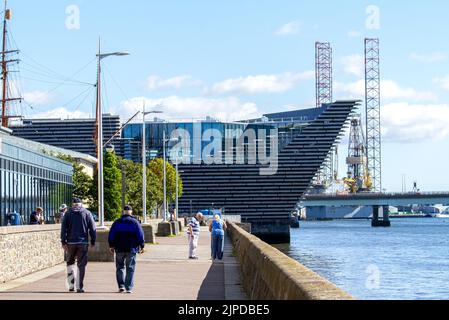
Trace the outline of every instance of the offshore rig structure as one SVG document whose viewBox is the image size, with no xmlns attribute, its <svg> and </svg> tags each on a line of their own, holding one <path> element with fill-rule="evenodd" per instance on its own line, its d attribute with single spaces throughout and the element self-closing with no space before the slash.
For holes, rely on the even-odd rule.
<svg viewBox="0 0 449 320">
<path fill-rule="evenodd" d="M 334 145 L 324 163 L 314 182 L 313 189 L 320 189 L 324 191 L 334 184 L 344 185 L 346 193 L 354 194 L 364 192 L 382 193 L 382 150 L 380 104 L 380 47 L 378 38 L 366 38 L 364 42 L 365 48 L 364 56 L 365 72 L 365 107 L 364 120 L 361 114 L 354 116 L 350 122 L 350 131 L 348 153 L 346 160 L 348 167 L 347 176 L 339 179 L 338 144 Z M 315 64 L 316 74 L 316 108 L 333 101 L 333 50 L 330 42 L 316 42 L 315 47 L 316 60 Z"/>
</svg>

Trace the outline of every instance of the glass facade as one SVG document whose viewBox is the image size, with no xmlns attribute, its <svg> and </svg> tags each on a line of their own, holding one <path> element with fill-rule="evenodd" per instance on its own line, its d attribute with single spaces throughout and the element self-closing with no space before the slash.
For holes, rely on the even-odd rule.
<svg viewBox="0 0 449 320">
<path fill-rule="evenodd" d="M 236 136 L 247 128 L 247 125 L 242 123 L 227 123 L 208 121 L 199 121 L 197 122 L 182 122 L 178 123 L 166 122 L 146 122 L 146 147 L 149 152 L 149 159 L 163 155 L 163 136 L 165 131 L 167 140 L 173 137 L 174 130 L 184 130 L 190 138 L 189 144 L 190 146 L 190 154 L 193 154 L 193 147 L 198 144 L 202 151 L 211 141 L 203 141 L 201 137 L 207 130 L 215 130 L 220 133 L 222 137 L 227 138 L 230 136 Z M 142 128 L 142 123 L 138 124 L 131 124 L 123 130 L 124 150 L 124 155 L 125 159 L 137 162 L 141 162 Z M 168 158 L 170 155 L 170 150 L 177 142 L 168 142 L 166 146 Z M 197 139 L 202 141 L 195 141 Z"/>
<path fill-rule="evenodd" d="M 197 122 L 181 122 L 177 123 L 169 122 L 146 122 L 146 137 L 147 159 L 150 160 L 153 158 L 163 156 L 163 135 L 165 130 L 167 140 L 176 136 L 175 130 L 182 130 L 187 133 L 188 137 L 189 153 L 191 160 L 197 160 L 192 154 L 201 154 L 204 149 L 210 145 L 211 141 L 206 133 L 214 131 L 222 137 L 222 153 L 226 148 L 226 140 L 232 139 L 235 145 L 245 132 L 252 129 L 256 135 L 256 139 L 259 139 L 260 130 L 264 131 L 266 137 L 270 136 L 272 129 L 276 129 L 278 133 L 279 148 L 283 148 L 302 128 L 304 123 L 295 122 L 275 123 L 257 122 L 247 123 L 241 122 L 229 123 L 213 121 L 199 121 Z M 124 142 L 124 158 L 136 162 L 141 162 L 142 156 L 142 123 L 129 124 L 123 131 L 122 138 Z M 168 141 L 166 147 L 167 156 L 169 160 L 173 162 L 170 158 L 172 154 L 170 151 L 178 142 Z M 217 156 L 213 150 L 211 155 Z M 195 148 L 199 148 L 199 152 L 196 152 Z M 205 133 L 208 138 L 204 139 Z"/>
<path fill-rule="evenodd" d="M 32 151 L 18 144 L 14 137 L 0 135 L 0 209 L 1 225 L 7 225 L 8 222 L 7 215 L 16 212 L 21 216 L 23 224 L 28 224 L 30 214 L 38 207 L 44 208 L 44 217 L 46 222 L 50 223 L 54 221 L 54 215 L 59 209 L 60 205 L 64 203 L 69 204 L 71 200 L 73 188 L 72 177 L 73 173 L 73 169 L 71 164 L 43 154 L 36 151 Z"/>
</svg>

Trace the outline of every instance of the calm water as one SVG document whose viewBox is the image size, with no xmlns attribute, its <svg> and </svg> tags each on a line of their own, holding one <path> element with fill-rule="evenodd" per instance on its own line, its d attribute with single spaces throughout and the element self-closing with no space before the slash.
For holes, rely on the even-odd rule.
<svg viewBox="0 0 449 320">
<path fill-rule="evenodd" d="M 371 228 L 370 221 L 301 222 L 301 229 L 292 229 L 292 241 L 290 246 L 278 247 L 284 252 L 353 295 L 357 298 L 366 300 L 381 299 L 391 300 L 396 299 L 414 300 L 427 299 L 449 299 L 449 219 L 392 219 L 392 228 Z"/>
</svg>

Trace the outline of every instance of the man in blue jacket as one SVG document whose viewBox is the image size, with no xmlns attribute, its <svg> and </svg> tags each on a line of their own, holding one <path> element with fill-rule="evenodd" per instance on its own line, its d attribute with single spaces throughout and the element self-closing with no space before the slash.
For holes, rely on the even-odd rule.
<svg viewBox="0 0 449 320">
<path fill-rule="evenodd" d="M 120 293 L 126 292 L 131 294 L 134 286 L 134 275 L 136 264 L 136 259 L 137 253 L 143 253 L 144 251 L 145 243 L 143 230 L 138 220 L 132 216 L 132 206 L 125 206 L 123 216 L 112 225 L 109 235 L 109 244 L 111 253 L 116 255 L 116 277 Z M 126 279 L 125 276 L 125 267 L 126 269 Z"/>
<path fill-rule="evenodd" d="M 85 274 L 85 270 L 88 262 L 88 257 L 89 237 L 90 235 L 90 245 L 95 248 L 96 236 L 96 226 L 91 212 L 84 208 L 81 199 L 74 199 L 72 208 L 65 216 L 62 222 L 61 231 L 61 243 L 66 253 L 67 261 L 67 280 L 70 293 L 75 291 L 75 284 L 77 293 L 84 293 L 84 286 L 83 282 Z M 75 259 L 77 262 L 77 271 L 75 274 Z"/>
</svg>

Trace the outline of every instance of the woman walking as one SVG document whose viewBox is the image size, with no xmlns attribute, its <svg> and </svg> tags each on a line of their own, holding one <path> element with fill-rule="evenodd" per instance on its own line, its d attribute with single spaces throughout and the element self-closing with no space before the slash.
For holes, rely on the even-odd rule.
<svg viewBox="0 0 449 320">
<path fill-rule="evenodd" d="M 227 229 L 226 224 L 222 221 L 219 215 L 216 215 L 215 218 L 209 226 L 209 231 L 211 232 L 212 240 L 212 260 L 216 260 L 217 259 L 222 260 L 223 258 L 224 242 L 224 238 L 226 227 Z"/>
</svg>

